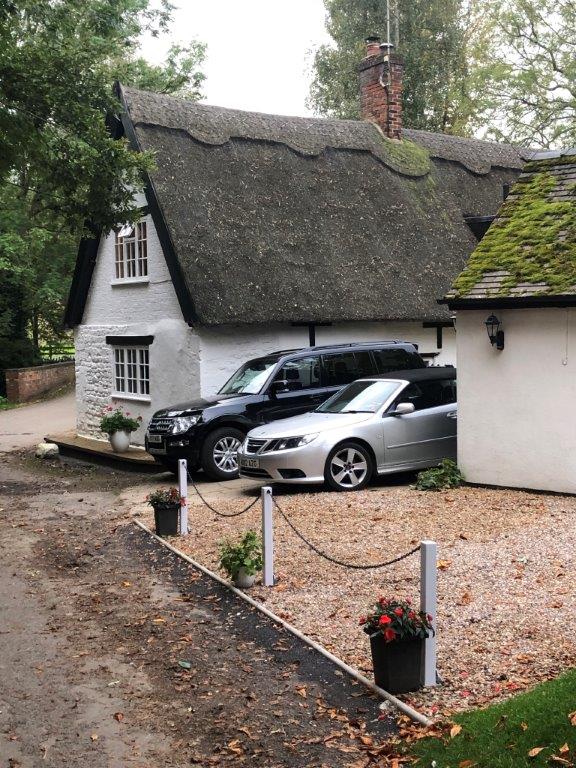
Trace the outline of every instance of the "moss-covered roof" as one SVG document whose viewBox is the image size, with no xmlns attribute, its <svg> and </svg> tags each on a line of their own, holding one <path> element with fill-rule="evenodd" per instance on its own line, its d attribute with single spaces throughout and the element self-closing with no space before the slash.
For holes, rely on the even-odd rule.
<svg viewBox="0 0 576 768">
<path fill-rule="evenodd" d="M 569 150 L 563 153 L 543 153 L 534 157 L 526 166 L 481 242 L 477 246 L 464 269 L 455 280 L 447 297 L 448 302 L 456 300 L 493 300 L 499 298 L 576 295 L 576 150 Z"/>
</svg>

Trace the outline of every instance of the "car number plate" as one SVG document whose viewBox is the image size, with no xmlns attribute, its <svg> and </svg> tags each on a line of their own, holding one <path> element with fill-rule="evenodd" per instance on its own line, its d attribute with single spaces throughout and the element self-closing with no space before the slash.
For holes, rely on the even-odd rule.
<svg viewBox="0 0 576 768">
<path fill-rule="evenodd" d="M 162 435 L 150 434 L 148 436 L 148 441 L 149 443 L 160 444 L 162 443 Z"/>
<path fill-rule="evenodd" d="M 259 468 L 259 459 L 250 459 L 242 457 L 240 459 L 240 468 L 255 469 Z"/>
</svg>

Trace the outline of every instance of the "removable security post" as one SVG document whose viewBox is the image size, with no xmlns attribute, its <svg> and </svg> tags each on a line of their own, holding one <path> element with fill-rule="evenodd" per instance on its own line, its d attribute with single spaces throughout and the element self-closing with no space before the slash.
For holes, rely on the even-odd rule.
<svg viewBox="0 0 576 768">
<path fill-rule="evenodd" d="M 420 604 L 421 610 L 432 616 L 432 624 L 435 631 L 437 631 L 437 545 L 435 541 L 421 541 L 420 549 L 421 563 L 420 586 Z M 437 634 L 431 636 L 424 641 L 424 658 L 422 683 L 425 687 L 437 685 L 436 657 L 437 641 Z"/>
<path fill-rule="evenodd" d="M 261 490 L 262 510 L 262 528 L 263 550 L 263 585 L 271 587 L 274 586 L 274 555 L 273 532 L 273 509 L 272 488 L 268 486 L 264 486 Z"/>
<path fill-rule="evenodd" d="M 180 535 L 188 535 L 188 507 L 187 503 L 188 489 L 187 466 L 187 459 L 180 459 L 178 463 L 179 489 L 179 494 L 181 499 L 180 520 Z"/>
</svg>

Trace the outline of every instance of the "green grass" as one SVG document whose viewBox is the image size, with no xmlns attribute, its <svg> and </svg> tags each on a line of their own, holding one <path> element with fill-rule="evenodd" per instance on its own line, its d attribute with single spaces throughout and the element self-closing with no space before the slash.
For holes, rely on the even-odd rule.
<svg viewBox="0 0 576 768">
<path fill-rule="evenodd" d="M 458 715 L 453 720 L 463 728 L 453 739 L 426 739 L 416 743 L 411 747 L 412 753 L 419 758 L 417 765 L 423 768 L 430 768 L 434 760 L 437 768 L 458 768 L 462 763 L 465 768 L 513 768 L 573 765 L 576 758 L 576 727 L 571 724 L 568 715 L 576 711 L 576 670 L 572 670 L 556 679 L 539 685 L 529 692 L 488 708 Z M 545 748 L 532 758 L 527 754 L 535 747 Z M 570 747 L 570 752 L 558 752 L 565 743 Z M 565 762 L 550 760 L 552 755 L 562 758 Z"/>
<path fill-rule="evenodd" d="M 6 397 L 0 396 L 0 411 L 9 409 L 15 407 L 16 404 L 12 403 L 11 403 L 5 398 Z"/>
</svg>

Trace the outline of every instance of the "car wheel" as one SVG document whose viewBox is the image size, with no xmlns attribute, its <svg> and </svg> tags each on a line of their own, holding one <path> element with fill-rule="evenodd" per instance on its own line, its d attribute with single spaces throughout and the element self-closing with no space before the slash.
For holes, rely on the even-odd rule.
<svg viewBox="0 0 576 768">
<path fill-rule="evenodd" d="M 240 431 L 231 427 L 224 427 L 214 431 L 207 436 L 204 442 L 201 453 L 201 467 L 210 478 L 221 480 L 230 480 L 238 477 L 238 469 L 237 452 L 241 446 L 246 436 Z"/>
<path fill-rule="evenodd" d="M 330 453 L 326 462 L 324 475 L 326 484 L 333 490 L 340 491 L 362 490 L 370 481 L 373 471 L 372 459 L 370 453 L 363 445 L 350 441 L 336 446 Z"/>
</svg>

